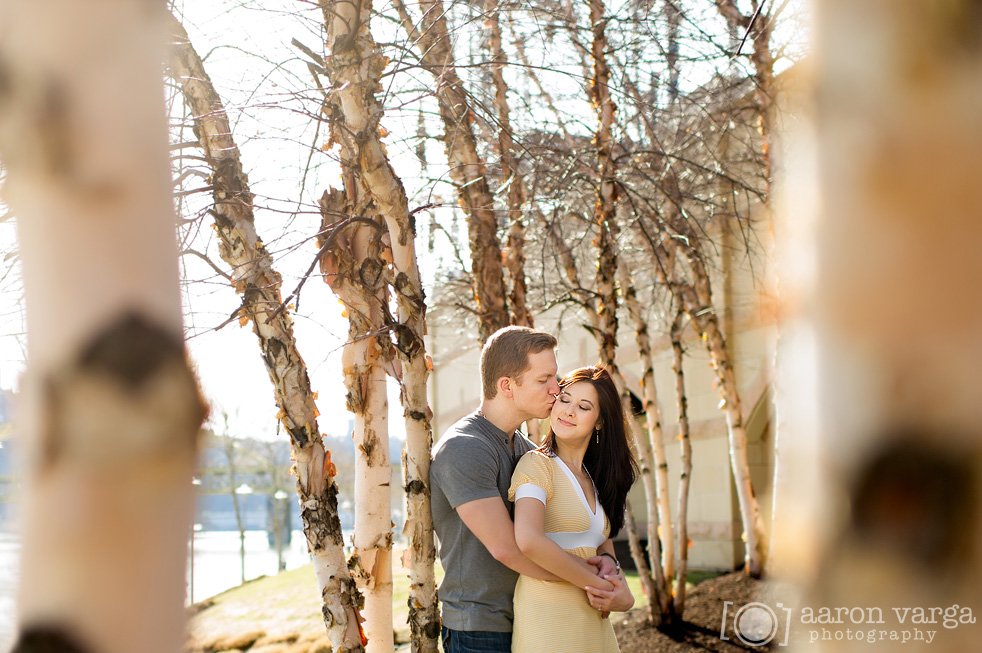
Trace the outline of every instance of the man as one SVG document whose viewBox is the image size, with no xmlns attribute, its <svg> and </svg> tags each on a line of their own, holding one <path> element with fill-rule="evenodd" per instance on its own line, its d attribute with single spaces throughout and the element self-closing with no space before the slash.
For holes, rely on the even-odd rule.
<svg viewBox="0 0 982 653">
<path fill-rule="evenodd" d="M 511 652 L 512 602 L 519 573 L 542 579 L 560 580 L 523 556 L 515 542 L 511 503 L 506 496 L 517 459 L 536 446 L 516 430 L 529 419 L 547 419 L 559 390 L 555 355 L 556 339 L 550 334 L 523 327 L 507 327 L 494 333 L 485 343 L 481 357 L 482 399 L 479 410 L 465 417 L 449 428 L 434 448 L 430 473 L 432 514 L 445 576 L 438 592 L 442 603 L 443 645 L 445 653 L 466 653 L 473 650 Z M 616 562 L 604 557 L 581 563 L 603 576 L 614 574 Z"/>
</svg>

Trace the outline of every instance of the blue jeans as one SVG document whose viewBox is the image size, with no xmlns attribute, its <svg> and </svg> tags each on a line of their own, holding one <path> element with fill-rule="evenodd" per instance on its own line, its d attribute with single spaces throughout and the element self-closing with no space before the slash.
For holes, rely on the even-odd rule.
<svg viewBox="0 0 982 653">
<path fill-rule="evenodd" d="M 508 632 L 466 631 L 451 630 L 442 626 L 442 643 L 444 653 L 511 653 L 512 634 Z"/>
</svg>

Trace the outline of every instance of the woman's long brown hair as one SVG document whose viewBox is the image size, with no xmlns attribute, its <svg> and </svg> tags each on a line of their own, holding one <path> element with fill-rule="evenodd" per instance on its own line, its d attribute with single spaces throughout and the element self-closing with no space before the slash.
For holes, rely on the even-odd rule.
<svg viewBox="0 0 982 653">
<path fill-rule="evenodd" d="M 584 464 L 593 479 L 600 502 L 609 519 L 611 528 L 610 537 L 615 537 L 624 524 L 626 497 L 638 475 L 638 467 L 628 442 L 623 408 L 615 385 L 606 369 L 599 366 L 590 366 L 574 370 L 563 377 L 559 383 L 562 390 L 577 382 L 590 382 L 597 391 L 599 404 L 599 420 L 601 427 L 598 438 L 592 435 L 584 458 Z M 555 435 L 550 428 L 543 445 L 542 449 L 551 453 L 556 451 Z"/>
</svg>

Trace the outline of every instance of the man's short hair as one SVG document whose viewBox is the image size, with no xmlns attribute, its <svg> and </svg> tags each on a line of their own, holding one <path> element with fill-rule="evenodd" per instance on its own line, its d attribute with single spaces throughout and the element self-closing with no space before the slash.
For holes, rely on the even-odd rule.
<svg viewBox="0 0 982 653">
<path fill-rule="evenodd" d="M 493 399 L 497 393 L 497 380 L 503 377 L 517 378 L 529 368 L 529 356 L 544 350 L 557 348 L 557 339 L 551 334 L 525 327 L 509 326 L 498 330 L 489 337 L 483 347 L 480 362 L 480 372 L 482 380 L 482 395 L 484 399 Z"/>
</svg>

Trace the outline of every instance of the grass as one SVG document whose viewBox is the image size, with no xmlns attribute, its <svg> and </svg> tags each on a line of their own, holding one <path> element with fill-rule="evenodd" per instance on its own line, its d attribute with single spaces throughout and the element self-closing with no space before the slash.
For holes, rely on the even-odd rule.
<svg viewBox="0 0 982 653">
<path fill-rule="evenodd" d="M 191 650 L 247 648 L 254 641 L 274 642 L 295 641 L 299 639 L 313 640 L 324 635 L 324 625 L 320 614 L 318 597 L 319 593 L 312 565 L 308 565 L 273 576 L 262 577 L 217 595 L 197 605 L 191 621 Z M 397 641 L 404 642 L 408 640 L 408 598 L 409 582 L 399 563 L 401 550 L 394 552 L 393 615 Z M 625 571 L 625 578 L 636 600 L 635 609 L 647 606 L 647 599 L 642 592 L 640 579 L 636 571 Z M 688 587 L 720 573 L 719 572 L 693 570 L 689 574 Z M 437 583 L 442 577 L 442 570 L 437 563 Z"/>
<path fill-rule="evenodd" d="M 261 577 L 212 597 L 198 604 L 190 626 L 192 641 L 202 648 L 220 648 L 211 644 L 221 641 L 225 648 L 239 648 L 228 645 L 227 637 L 236 634 L 246 639 L 261 633 L 259 639 L 279 641 L 297 638 L 309 633 L 324 634 L 324 625 L 320 612 L 319 591 L 312 564 L 271 576 Z M 409 636 L 408 619 L 409 582 L 399 563 L 403 551 L 396 549 L 393 553 L 393 621 L 398 641 L 407 641 Z M 438 564 L 436 570 L 438 584 L 443 575 Z"/>
</svg>

